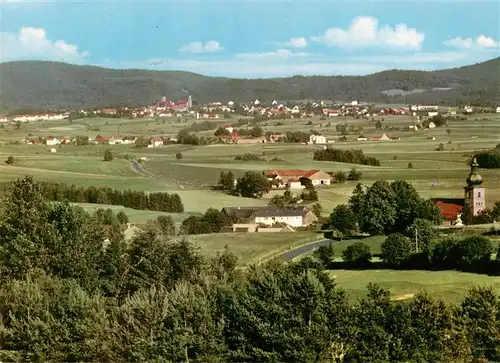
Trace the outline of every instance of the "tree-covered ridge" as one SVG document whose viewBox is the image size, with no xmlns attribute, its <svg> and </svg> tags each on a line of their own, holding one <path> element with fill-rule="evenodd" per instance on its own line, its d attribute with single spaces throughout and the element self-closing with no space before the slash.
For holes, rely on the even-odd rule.
<svg viewBox="0 0 500 363">
<path fill-rule="evenodd" d="M 45 107 L 101 107 L 119 105 L 133 106 L 150 104 L 162 95 L 167 95 L 173 99 L 186 98 L 186 90 L 192 93 L 194 99 L 199 102 L 222 101 L 248 102 L 255 99 L 268 100 L 298 100 L 302 99 L 359 100 L 383 103 L 401 103 L 405 101 L 409 103 L 466 104 L 479 104 L 495 106 L 499 103 L 498 87 L 500 80 L 500 57 L 486 62 L 458 68 L 436 71 L 390 70 L 364 76 L 297 76 L 285 78 L 263 79 L 235 79 L 203 76 L 198 74 L 176 71 L 118 70 L 89 66 L 77 66 L 63 63 L 34 61 L 9 62 L 0 64 L 0 73 L 2 78 L 0 107 L 9 110 L 28 107 L 40 108 Z M 416 89 L 432 90 L 434 88 L 453 88 L 449 91 L 433 91 L 396 97 L 389 97 L 381 92 L 396 89 L 410 91 Z"/>
<path fill-rule="evenodd" d="M 367 297 L 352 302 L 321 264 L 309 258 L 287 264 L 275 262 L 238 271 L 235 257 L 227 251 L 209 259 L 202 255 L 198 248 L 184 240 L 173 239 L 162 229 L 152 225 L 126 244 L 119 229 L 114 229 L 107 244 L 103 244 L 102 226 L 99 221 L 79 208 L 45 199 L 39 184 L 28 177 L 16 182 L 5 200 L 0 220 L 0 361 L 56 361 L 117 362 L 128 361 L 215 362 L 472 362 L 474 358 L 500 360 L 500 296 L 489 288 L 474 288 L 458 305 L 448 304 L 423 293 L 408 301 L 392 301 L 389 292 L 371 284 Z"/>
</svg>

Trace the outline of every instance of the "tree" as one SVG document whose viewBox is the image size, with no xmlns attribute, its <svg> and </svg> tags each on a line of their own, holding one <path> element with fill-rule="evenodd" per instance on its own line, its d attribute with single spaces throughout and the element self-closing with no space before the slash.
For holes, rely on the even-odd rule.
<svg viewBox="0 0 500 363">
<path fill-rule="evenodd" d="M 261 174 L 256 172 L 246 172 L 243 177 L 237 179 L 236 190 L 240 196 L 251 198 L 261 198 L 265 193 L 269 192 L 270 187 L 269 182 L 267 178 Z"/>
<path fill-rule="evenodd" d="M 320 203 L 316 203 L 312 205 L 312 211 L 314 215 L 318 218 L 320 218 L 323 210 L 322 205 Z"/>
<path fill-rule="evenodd" d="M 351 169 L 347 177 L 347 180 L 352 181 L 358 181 L 361 179 L 362 173 L 358 171 L 354 168 L 352 169 Z"/>
<path fill-rule="evenodd" d="M 396 233 L 388 236 L 382 244 L 381 247 L 381 257 L 383 261 L 390 265 L 397 267 L 401 266 L 410 256 L 411 252 L 411 243 L 409 239 L 403 235 Z"/>
<path fill-rule="evenodd" d="M 446 130 L 446 131 L 449 136 L 451 134 L 451 130 L 449 129 Z"/>
<path fill-rule="evenodd" d="M 111 151 L 111 149 L 110 151 L 109 149 L 105 151 L 104 157 L 104 161 L 108 162 L 113 161 L 113 155 Z"/>
<path fill-rule="evenodd" d="M 489 262 L 493 251 L 493 247 L 490 240 L 486 237 L 482 236 L 470 236 L 472 237 L 467 237 L 461 240 L 458 245 L 458 249 L 460 256 L 462 264 L 470 266 L 480 264 L 484 264 Z"/>
<path fill-rule="evenodd" d="M 346 181 L 347 180 L 347 176 L 345 172 L 341 171 L 337 171 L 334 175 L 334 179 L 336 183 L 342 183 Z"/>
<path fill-rule="evenodd" d="M 177 160 L 182 159 L 183 159 L 183 154 L 181 152 L 177 152 L 176 155 L 176 159 L 179 159 Z"/>
<path fill-rule="evenodd" d="M 461 318 L 466 329 L 466 333 L 470 342 L 473 357 L 483 357 L 495 361 L 500 361 L 499 328 L 500 306 L 500 300 L 491 287 L 480 288 L 475 287 L 470 290 L 458 309 L 458 314 Z"/>
<path fill-rule="evenodd" d="M 375 128 L 378 130 L 380 130 L 382 128 L 382 124 L 380 120 L 376 120 L 375 124 Z"/>
<path fill-rule="evenodd" d="M 222 171 L 221 170 L 219 180 L 217 186 L 222 190 L 226 191 L 230 191 L 234 190 L 235 187 L 234 182 L 234 176 L 232 172 L 230 171 L 226 172 Z"/>
<path fill-rule="evenodd" d="M 314 250 L 313 254 L 316 259 L 326 268 L 334 261 L 335 254 L 334 251 L 333 243 L 330 242 L 327 246 L 321 246 L 318 248 Z"/>
<path fill-rule="evenodd" d="M 330 216 L 330 222 L 329 220 L 330 227 L 340 232 L 344 235 L 349 235 L 355 233 L 357 230 L 357 220 L 355 215 L 349 207 L 345 205 L 338 205 L 333 211 Z"/>
<path fill-rule="evenodd" d="M 171 216 L 167 215 L 165 216 L 161 215 L 159 216 L 158 216 L 156 220 L 156 224 L 158 227 L 161 233 L 166 236 L 171 236 L 175 235 L 175 224 Z"/>
<path fill-rule="evenodd" d="M 365 265 L 371 261 L 372 256 L 370 251 L 370 247 L 366 244 L 361 242 L 355 242 L 354 244 L 350 245 L 344 250 L 342 254 L 344 261 L 352 263 L 356 265 Z"/>
<path fill-rule="evenodd" d="M 435 224 L 428 220 L 419 218 L 416 218 L 411 226 L 405 231 L 405 235 L 409 238 L 416 241 L 412 246 L 412 251 L 419 252 L 424 252 L 429 253 L 432 246 L 432 242 L 439 236 L 439 231 Z"/>
<path fill-rule="evenodd" d="M 117 219 L 120 224 L 127 224 L 129 222 L 129 218 L 128 217 L 124 211 L 120 211 L 116 216 Z"/>
<path fill-rule="evenodd" d="M 13 165 L 15 161 L 14 157 L 11 154 L 5 161 L 6 164 L 9 165 Z"/>
</svg>

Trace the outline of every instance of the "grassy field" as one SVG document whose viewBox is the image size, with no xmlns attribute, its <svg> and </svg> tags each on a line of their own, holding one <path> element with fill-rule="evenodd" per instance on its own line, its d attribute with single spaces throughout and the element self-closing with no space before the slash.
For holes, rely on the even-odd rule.
<svg viewBox="0 0 500 363">
<path fill-rule="evenodd" d="M 19 141 L 25 137 L 70 136 L 123 135 L 150 136 L 154 135 L 175 136 L 179 130 L 192 124 L 196 120 L 176 117 L 162 120 L 88 118 L 70 122 L 66 120 L 22 125 L 20 129 L 8 124 L 0 129 L 0 159 L 13 155 L 16 160 L 14 166 L 0 165 L 0 181 L 11 180 L 29 174 L 40 180 L 60 181 L 78 185 L 96 185 L 135 190 L 175 192 L 180 194 L 188 214 L 200 214 L 210 207 L 266 205 L 267 200 L 254 200 L 235 197 L 213 191 L 208 187 L 215 184 L 222 170 L 231 171 L 238 177 L 250 170 L 259 171 L 266 169 L 318 169 L 326 171 L 348 170 L 355 168 L 362 172 L 362 182 L 368 185 L 377 180 L 405 179 L 413 184 L 423 197 L 461 197 L 468 168 L 465 162 L 467 156 L 475 150 L 494 147 L 500 140 L 500 114 L 470 116 L 467 120 L 450 121 L 448 127 L 412 132 L 395 129 L 411 125 L 416 121 L 411 117 L 385 117 L 382 131 L 375 130 L 373 121 L 348 119 L 342 117 L 325 120 L 315 119 L 273 120 L 260 123 L 266 131 L 278 132 L 315 130 L 335 140 L 333 147 L 360 149 L 366 154 L 380 159 L 381 167 L 375 167 L 338 163 L 313 161 L 313 152 L 322 146 L 293 144 L 223 145 L 194 146 L 186 145 L 171 145 L 160 148 L 138 149 L 130 145 L 116 146 L 104 145 L 78 146 L 66 145 L 56 148 L 57 153 L 49 153 L 48 146 L 20 145 Z M 337 204 L 346 203 L 355 185 L 354 181 L 319 189 L 318 193 L 326 216 Z M 382 135 L 399 136 L 400 140 L 377 142 L 339 141 L 335 125 L 340 122 L 363 129 L 360 133 L 366 136 Z M 491 205 L 500 198 L 500 170 L 480 170 L 485 181 L 487 204 Z M 153 177 L 140 174 L 131 167 L 125 157 L 146 158 L 144 167 Z M 236 161 L 234 157 L 247 153 L 261 154 L 269 160 L 276 158 L 280 161 Z M 112 149 L 115 158 L 112 162 L 102 162 L 105 149 Z M 178 161 L 174 155 L 180 151 L 184 157 Z M 445 151 L 434 151 L 441 142 Z M 230 123 L 232 120 L 218 120 L 218 124 Z M 199 134 L 212 135 L 214 131 L 205 131 Z M 407 168 L 409 163 L 413 165 L 412 169 Z"/>
<path fill-rule="evenodd" d="M 238 257 L 238 264 L 241 266 L 265 260 L 287 250 L 322 238 L 322 235 L 310 232 L 296 232 L 292 233 L 234 233 L 214 234 L 189 236 L 190 240 L 197 244 L 203 252 L 210 256 L 214 256 L 218 251 L 222 252 L 227 244 L 229 251 Z"/>
<path fill-rule="evenodd" d="M 491 286 L 495 291 L 500 292 L 500 279 L 497 277 L 454 271 L 406 271 L 384 270 L 335 270 L 330 273 L 334 276 L 338 286 L 346 290 L 351 298 L 354 299 L 366 296 L 367 292 L 367 284 L 370 282 L 376 283 L 381 287 L 390 291 L 392 298 L 397 299 L 411 298 L 413 295 L 425 290 L 432 296 L 452 302 L 459 302 L 465 295 L 470 288 L 474 286 Z"/>
</svg>

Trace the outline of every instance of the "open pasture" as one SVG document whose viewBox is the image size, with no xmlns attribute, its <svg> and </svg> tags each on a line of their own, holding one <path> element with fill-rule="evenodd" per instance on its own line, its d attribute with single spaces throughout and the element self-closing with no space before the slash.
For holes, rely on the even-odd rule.
<svg viewBox="0 0 500 363">
<path fill-rule="evenodd" d="M 289 233 L 227 233 L 189 236 L 190 240 L 197 244 L 203 253 L 205 253 L 209 256 L 214 256 L 218 252 L 223 252 L 226 245 L 229 251 L 238 257 L 238 265 L 242 266 L 262 261 L 274 257 L 278 254 L 316 240 L 322 239 L 322 235 L 310 232 L 291 232 Z"/>
<path fill-rule="evenodd" d="M 123 135 L 147 136 L 158 135 L 173 136 L 181 129 L 201 120 L 188 119 L 176 117 L 158 120 L 89 118 L 71 121 L 63 120 L 24 125 L 19 129 L 9 124 L 0 129 L 1 142 L 0 158 L 6 159 L 11 154 L 16 160 L 14 166 L 0 165 L 0 181 L 10 180 L 29 174 L 40 180 L 48 180 L 80 185 L 96 185 L 124 189 L 173 192 L 180 193 L 187 213 L 200 214 L 210 207 L 266 205 L 267 201 L 240 198 L 213 191 L 209 187 L 217 182 L 221 170 L 232 171 L 236 178 L 251 170 L 260 172 L 265 169 L 318 169 L 329 172 L 348 171 L 353 168 L 362 172 L 361 183 L 370 184 L 377 180 L 405 179 L 415 185 L 423 197 L 462 197 L 465 178 L 468 172 L 466 157 L 476 150 L 493 147 L 500 142 L 500 114 L 470 116 L 467 120 L 450 120 L 448 126 L 429 130 L 405 131 L 401 128 L 414 124 L 414 117 L 387 116 L 382 123 L 384 130 L 376 130 L 373 120 L 334 117 L 323 120 L 317 119 L 270 120 L 259 123 L 267 131 L 278 132 L 315 130 L 336 141 L 330 147 L 346 149 L 361 149 L 367 155 L 380 159 L 381 166 L 377 167 L 313 160 L 313 153 L 323 146 L 279 143 L 193 146 L 189 145 L 169 145 L 159 148 L 139 149 L 131 145 L 97 145 L 81 146 L 65 145 L 56 147 L 56 153 L 49 153 L 49 146 L 14 144 L 24 137 L 70 136 Z M 337 205 L 347 201 L 356 182 L 348 182 L 317 190 L 326 215 Z M 340 141 L 335 125 L 340 122 L 363 130 L 359 132 L 367 137 L 383 135 L 399 136 L 401 140 L 383 141 L 355 141 L 355 133 L 348 136 L 348 141 Z M 482 170 L 488 205 L 500 199 L 500 170 Z M 145 157 L 144 167 L 153 177 L 142 174 L 131 167 L 125 156 L 136 158 Z M 238 161 L 234 158 L 246 153 L 262 155 L 264 161 Z M 106 149 L 111 149 L 115 158 L 111 163 L 102 161 Z M 228 124 L 233 120 L 217 120 L 217 124 Z M 443 144 L 445 151 L 435 151 L 439 144 Z M 182 153 L 183 159 L 175 159 L 178 152 Z M 213 134 L 213 130 L 204 134 Z"/>
<path fill-rule="evenodd" d="M 382 288 L 389 290 L 393 299 L 406 299 L 412 297 L 419 292 L 426 291 L 432 296 L 450 302 L 457 303 L 461 301 L 469 290 L 474 286 L 491 286 L 497 293 L 500 292 L 500 281 L 498 277 L 478 274 L 455 271 L 422 271 L 412 270 L 408 271 L 394 270 L 332 270 L 331 274 L 335 279 L 338 286 L 345 289 L 351 299 L 355 299 L 365 297 L 367 293 L 367 286 L 370 282 L 378 284 Z"/>
</svg>

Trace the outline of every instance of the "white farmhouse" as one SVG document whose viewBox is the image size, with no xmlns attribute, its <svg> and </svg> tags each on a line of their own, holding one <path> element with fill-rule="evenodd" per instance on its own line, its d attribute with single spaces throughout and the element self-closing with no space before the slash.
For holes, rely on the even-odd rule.
<svg viewBox="0 0 500 363">
<path fill-rule="evenodd" d="M 52 146 L 56 145 L 60 143 L 58 139 L 54 137 L 48 137 L 46 140 L 46 145 L 48 146 Z"/>
<path fill-rule="evenodd" d="M 312 144 L 326 144 L 327 142 L 326 137 L 321 135 L 311 135 L 310 138 L 309 143 Z"/>
</svg>

